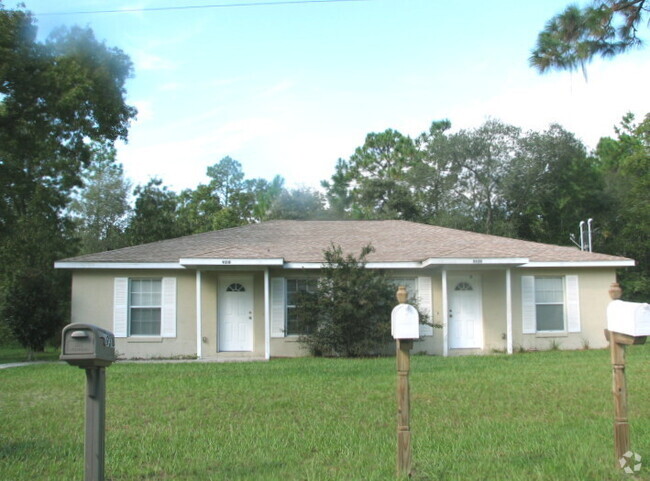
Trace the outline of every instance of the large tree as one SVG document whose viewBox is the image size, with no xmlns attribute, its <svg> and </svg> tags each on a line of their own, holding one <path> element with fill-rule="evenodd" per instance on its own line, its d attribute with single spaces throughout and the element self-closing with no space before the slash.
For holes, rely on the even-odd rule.
<svg viewBox="0 0 650 481">
<path fill-rule="evenodd" d="M 419 160 L 414 164 L 409 172 L 409 176 L 420 211 L 421 220 L 448 226 L 462 226 L 462 219 L 466 213 L 465 209 L 459 209 L 456 201 L 458 195 L 457 188 L 460 169 L 453 143 L 449 137 L 451 122 L 446 120 L 432 122 L 430 128 L 415 139 L 415 144 L 418 152 Z"/>
<path fill-rule="evenodd" d="M 89 28 L 59 28 L 43 42 L 36 41 L 37 30 L 33 17 L 23 9 L 7 10 L 0 2 L 0 282 L 4 292 L 12 292 L 33 284 L 20 281 L 29 277 L 54 282 L 52 265 L 55 258 L 74 253 L 73 244 L 69 242 L 70 224 L 66 218 L 66 208 L 73 188 L 80 185 L 82 168 L 90 164 L 93 145 L 110 145 L 118 139 L 126 139 L 130 119 L 135 115 L 135 109 L 127 105 L 125 99 L 125 82 L 132 72 L 131 62 L 123 52 L 97 41 Z M 29 292 L 18 297 L 29 303 Z"/>
<path fill-rule="evenodd" d="M 542 72 L 550 70 L 575 70 L 580 67 L 585 72 L 585 67 L 595 56 L 610 57 L 626 51 L 642 44 L 638 34 L 638 29 L 649 10 L 645 0 L 598 0 L 583 8 L 573 5 L 568 6 L 565 10 L 548 21 L 545 27 L 539 34 L 536 46 L 532 52 L 530 59 L 530 65 Z"/>
<path fill-rule="evenodd" d="M 517 146 L 521 130 L 496 120 L 489 120 L 476 129 L 463 130 L 450 136 L 451 148 L 453 149 L 458 175 L 457 187 L 458 193 L 457 201 L 470 216 L 470 220 L 474 225 L 471 229 L 491 234 L 511 234 L 508 223 L 505 219 L 504 181 L 510 166 L 517 154 Z"/>
<path fill-rule="evenodd" d="M 199 184 L 194 190 L 186 189 L 179 196 L 178 218 L 183 230 L 188 233 L 196 233 L 232 227 L 266 219 L 270 213 L 273 203 L 283 190 L 284 179 L 278 175 L 270 182 L 262 178 L 246 179 L 240 163 L 228 156 L 208 168 L 206 174 L 210 179 L 207 184 Z"/>
<path fill-rule="evenodd" d="M 137 186 L 134 191 L 135 205 L 126 232 L 126 237 L 130 245 L 134 245 L 168 239 L 190 233 L 185 230 L 185 226 L 178 222 L 178 212 L 179 203 L 177 194 L 164 185 L 161 179 L 153 178 L 147 184 Z"/>
<path fill-rule="evenodd" d="M 298 188 L 289 190 L 283 189 L 279 195 L 275 198 L 268 211 L 267 219 L 304 220 L 312 220 L 324 218 L 326 215 L 324 208 L 324 200 L 322 194 L 315 190 L 307 188 Z"/>
<path fill-rule="evenodd" d="M 637 123 L 632 114 L 627 114 L 616 129 L 616 138 L 602 138 L 596 151 L 605 179 L 605 187 L 603 191 L 611 204 L 610 215 L 603 224 L 602 234 L 605 252 L 633 257 L 637 262 L 637 266 L 622 273 L 621 279 L 626 297 L 641 301 L 647 301 L 650 297 L 650 117 L 649 113 L 641 123 Z"/>
<path fill-rule="evenodd" d="M 123 234 L 128 222 L 128 215 L 130 211 L 129 199 L 130 183 L 124 176 L 122 165 L 114 161 L 116 153 L 114 147 L 98 147 L 93 154 L 93 160 L 90 166 L 84 170 L 82 177 L 83 186 L 74 196 L 70 206 L 70 211 L 75 221 L 77 235 L 81 241 L 80 250 L 81 254 L 110 250 L 127 245 Z"/>
<path fill-rule="evenodd" d="M 357 148 L 347 161 L 339 160 L 336 167 L 336 172 L 330 181 L 322 184 L 328 191 L 328 199 L 337 212 L 337 216 L 349 216 L 354 218 L 375 219 L 384 219 L 395 218 L 407 220 L 416 220 L 418 213 L 414 196 L 408 180 L 408 172 L 417 158 L 416 150 L 412 139 L 391 128 L 383 132 L 368 134 L 363 145 Z"/>
<path fill-rule="evenodd" d="M 553 125 L 544 132 L 531 131 L 521 136 L 518 142 L 518 151 L 504 178 L 503 194 L 507 212 L 507 218 L 513 231 L 512 235 L 518 238 L 554 244 L 567 244 L 571 233 L 575 233 L 580 222 L 594 216 L 601 223 L 607 211 L 607 200 L 603 192 L 603 180 L 593 157 L 589 156 L 583 143 L 572 134 L 558 125 Z"/>
</svg>

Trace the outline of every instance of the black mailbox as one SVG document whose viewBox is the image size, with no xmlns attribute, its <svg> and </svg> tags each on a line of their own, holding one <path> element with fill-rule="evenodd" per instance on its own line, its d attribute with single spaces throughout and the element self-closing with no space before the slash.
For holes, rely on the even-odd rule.
<svg viewBox="0 0 650 481">
<path fill-rule="evenodd" d="M 115 361 L 115 339 L 113 333 L 92 324 L 78 323 L 74 323 L 64 327 L 62 334 L 62 345 L 60 359 L 65 361 L 72 365 L 83 368 L 104 367 L 108 366 Z"/>
</svg>

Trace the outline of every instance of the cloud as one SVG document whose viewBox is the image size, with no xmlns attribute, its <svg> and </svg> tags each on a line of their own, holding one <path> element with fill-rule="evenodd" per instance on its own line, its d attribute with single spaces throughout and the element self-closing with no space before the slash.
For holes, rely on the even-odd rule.
<svg viewBox="0 0 650 481">
<path fill-rule="evenodd" d="M 256 145 L 270 142 L 280 133 L 281 127 L 274 119 L 262 117 L 248 117 L 229 122 L 216 128 L 206 129 L 199 134 L 187 135 L 187 130 L 179 131 L 173 138 L 162 136 L 160 141 L 154 143 L 140 136 L 137 128 L 132 129 L 129 143 L 118 145 L 118 159 L 124 165 L 126 177 L 132 178 L 135 184 L 144 183 L 154 176 L 162 178 L 165 184 L 177 190 L 189 187 L 194 188 L 197 184 L 206 180 L 205 173 L 207 167 L 217 162 L 227 154 L 243 162 L 245 171 L 248 177 L 264 176 L 255 169 L 246 169 L 246 161 L 251 159 L 239 158 L 241 153 L 257 151 Z M 257 155 L 250 155 L 256 160 L 267 163 L 269 157 L 262 159 Z"/>
<path fill-rule="evenodd" d="M 139 123 L 141 122 L 145 122 L 153 118 L 153 105 L 151 101 L 145 100 L 137 100 L 132 103 L 136 108 L 138 112 L 135 122 Z"/>
<path fill-rule="evenodd" d="M 136 70 L 150 71 L 173 70 L 177 69 L 177 65 L 169 59 L 162 57 L 141 49 L 130 52 Z"/>
<path fill-rule="evenodd" d="M 558 123 L 578 136 L 588 146 L 594 149 L 600 137 L 613 135 L 613 128 L 627 111 L 632 111 L 641 116 L 650 110 L 650 91 L 640 87 L 636 79 L 646 79 L 650 77 L 650 65 L 620 58 L 617 63 L 601 62 L 590 68 L 588 81 L 584 80 L 581 74 L 555 73 L 545 77 L 530 77 L 527 82 L 517 85 L 506 85 L 503 90 L 484 100 L 458 106 L 450 116 L 455 127 L 472 128 L 478 126 L 490 116 L 526 129 L 544 130 L 552 123 Z"/>
<path fill-rule="evenodd" d="M 264 90 L 261 95 L 263 97 L 272 97 L 282 93 L 290 90 L 295 87 L 295 83 L 288 80 L 284 80 L 279 82 Z"/>
</svg>

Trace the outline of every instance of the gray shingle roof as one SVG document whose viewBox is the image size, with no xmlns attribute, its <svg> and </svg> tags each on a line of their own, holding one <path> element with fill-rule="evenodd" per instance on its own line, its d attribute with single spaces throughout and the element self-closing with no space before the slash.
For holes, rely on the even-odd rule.
<svg viewBox="0 0 650 481">
<path fill-rule="evenodd" d="M 333 244 L 341 246 L 346 253 L 358 254 L 363 246 L 371 243 L 376 250 L 368 258 L 368 262 L 420 262 L 430 259 L 494 259 L 525 258 L 532 262 L 594 262 L 603 261 L 618 262 L 631 260 L 621 257 L 581 251 L 577 248 L 556 246 L 397 220 L 373 221 L 297 221 L 277 220 L 183 237 L 110 251 L 64 259 L 58 265 L 62 268 L 67 262 L 81 263 L 178 263 L 180 258 L 209 259 L 282 259 L 286 262 L 299 263 L 322 262 L 323 251 Z"/>
</svg>

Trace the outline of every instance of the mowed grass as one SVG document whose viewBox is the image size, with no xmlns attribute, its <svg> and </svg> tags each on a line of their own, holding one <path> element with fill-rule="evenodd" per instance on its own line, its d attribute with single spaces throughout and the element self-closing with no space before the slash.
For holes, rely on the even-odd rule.
<svg viewBox="0 0 650 481">
<path fill-rule="evenodd" d="M 266 363 L 223 364 L 203 363 L 169 364 L 118 363 L 107 370 L 106 480 L 395 480 L 396 432 L 395 359 L 276 359 Z M 411 394 L 414 480 L 650 480 L 650 349 L 644 345 L 628 348 L 628 387 L 633 450 L 642 455 L 645 464 L 637 475 L 628 475 L 614 468 L 612 420 L 611 369 L 608 351 L 555 352 L 454 358 L 416 356 L 412 357 Z M 85 376 L 82 369 L 55 364 L 0 370 L 0 481 L 39 480 L 83 480 L 83 451 Z"/>
<path fill-rule="evenodd" d="M 22 362 L 28 361 L 28 354 L 25 348 L 22 347 L 17 344 L 6 345 L 0 346 L 0 364 Z M 58 360 L 60 353 L 60 349 L 56 347 L 47 346 L 43 352 L 33 352 L 33 361 L 51 361 Z"/>
</svg>

